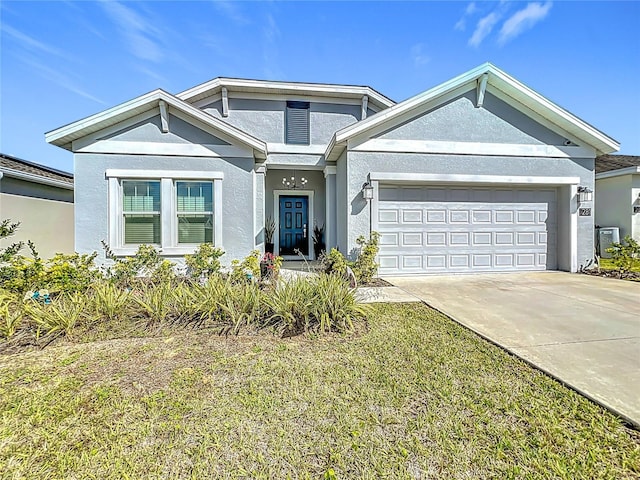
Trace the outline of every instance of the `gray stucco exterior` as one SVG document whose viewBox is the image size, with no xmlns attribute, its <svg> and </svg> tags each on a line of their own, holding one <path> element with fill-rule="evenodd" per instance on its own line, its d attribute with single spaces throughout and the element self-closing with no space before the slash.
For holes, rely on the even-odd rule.
<svg viewBox="0 0 640 480">
<path fill-rule="evenodd" d="M 336 247 L 351 258 L 357 254 L 356 239 L 378 225 L 379 189 L 387 185 L 447 185 L 462 188 L 516 185 L 555 191 L 557 200 L 551 207 L 557 220 L 557 268 L 573 271 L 593 257 L 593 215 L 578 216 L 578 206 L 576 193 L 578 186 L 594 190 L 594 158 L 608 138 L 571 116 L 562 116 L 533 95 L 524 106 L 518 99 L 528 95 L 526 88 L 514 83 L 499 94 L 497 89 L 480 92 L 482 75 L 502 75 L 493 66 L 485 66 L 469 77 L 434 97 L 418 96 L 377 113 L 366 108 L 367 100 L 361 93 L 328 95 L 325 86 L 316 92 L 312 87 L 286 95 L 277 83 L 266 82 L 261 92 L 229 89 L 199 92 L 193 106 L 174 98 L 164 98 L 155 110 L 117 113 L 122 116 L 106 125 L 103 133 L 96 127 L 80 135 L 86 124 L 78 123 L 77 130 L 67 134 L 64 126 L 52 141 L 75 151 L 76 205 L 76 249 L 81 252 L 102 251 L 100 241 L 113 238 L 114 215 L 118 217 L 117 183 L 131 175 L 137 178 L 164 178 L 165 195 L 181 176 L 213 179 L 218 195 L 215 221 L 223 228 L 215 242 L 226 250 L 225 263 L 245 256 L 253 249 L 265 249 L 264 226 L 266 217 L 279 218 L 278 195 L 299 195 L 309 197 L 309 236 L 314 224 L 325 226 L 326 248 Z M 286 145 L 285 139 L 287 100 L 309 101 L 309 145 Z M 303 189 L 289 190 L 281 184 L 283 176 L 308 179 Z M 375 188 L 373 201 L 363 199 L 363 185 L 369 183 Z M 164 255 L 178 259 L 178 249 L 166 247 Z"/>
</svg>

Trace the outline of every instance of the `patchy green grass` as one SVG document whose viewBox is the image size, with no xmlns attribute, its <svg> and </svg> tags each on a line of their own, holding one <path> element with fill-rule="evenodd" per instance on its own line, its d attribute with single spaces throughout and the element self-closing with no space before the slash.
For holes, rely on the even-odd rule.
<svg viewBox="0 0 640 480">
<path fill-rule="evenodd" d="M 0 478 L 295 478 L 331 478 L 330 468 L 338 479 L 419 478 L 637 478 L 640 473 L 640 443 L 637 433 L 627 429 L 611 414 L 423 305 L 378 305 L 369 319 L 368 329 L 346 336 L 334 335 L 280 339 L 270 335 L 217 336 L 212 330 L 176 330 L 170 336 L 116 340 L 64 346 L 0 357 Z"/>
</svg>

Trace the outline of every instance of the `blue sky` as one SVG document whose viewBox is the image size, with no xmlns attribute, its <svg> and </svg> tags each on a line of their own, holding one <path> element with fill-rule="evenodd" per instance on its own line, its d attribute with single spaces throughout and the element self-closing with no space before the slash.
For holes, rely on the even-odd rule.
<svg viewBox="0 0 640 480">
<path fill-rule="evenodd" d="M 158 88 L 176 93 L 218 76 L 369 85 L 399 102 L 487 61 L 491 62 L 535 90 L 622 143 L 620 153 L 640 155 L 640 2 L 222 2 L 208 1 L 186 2 L 23 2 L 3 0 L 0 6 L 1 101 L 0 110 L 0 151 L 71 172 L 74 163 L 70 152 L 45 144 L 44 133 Z"/>
</svg>

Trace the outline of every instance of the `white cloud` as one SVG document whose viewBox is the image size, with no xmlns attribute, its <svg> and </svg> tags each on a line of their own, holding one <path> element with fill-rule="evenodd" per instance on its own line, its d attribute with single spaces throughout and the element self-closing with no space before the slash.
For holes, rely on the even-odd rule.
<svg viewBox="0 0 640 480">
<path fill-rule="evenodd" d="M 426 64 L 430 61 L 430 57 L 426 54 L 425 50 L 425 46 L 422 42 L 411 46 L 411 55 L 414 65 L 414 66 L 418 67 Z"/>
<path fill-rule="evenodd" d="M 276 21 L 272 14 L 268 14 L 264 23 L 262 32 L 264 37 L 263 46 L 263 56 L 264 66 L 263 71 L 266 78 L 274 80 L 278 79 L 282 79 L 284 75 L 278 64 L 278 47 L 277 42 L 281 35 L 281 34 Z"/>
<path fill-rule="evenodd" d="M 238 25 L 245 25 L 251 22 L 243 15 L 238 6 L 238 3 L 226 0 L 214 0 L 213 4 L 217 10 L 223 14 L 228 18 Z"/>
<path fill-rule="evenodd" d="M 537 23 L 544 19 L 548 14 L 552 6 L 552 2 L 549 1 L 543 4 L 538 2 L 529 3 L 525 8 L 518 11 L 505 21 L 499 33 L 498 43 L 503 44 L 511 40 L 532 27 Z"/>
<path fill-rule="evenodd" d="M 466 7 L 463 15 L 454 26 L 454 29 L 460 31 L 464 31 L 466 27 L 466 21 L 467 17 L 473 15 L 478 9 L 475 2 L 471 2 Z"/>
<path fill-rule="evenodd" d="M 62 57 L 66 57 L 66 55 L 61 51 L 55 48 L 45 44 L 5 24 L 2 26 L 2 30 L 10 36 L 17 40 L 20 46 L 32 51 L 38 51 L 42 53 L 50 54 Z"/>
<path fill-rule="evenodd" d="M 102 1 L 101 4 L 107 13 L 111 18 L 120 28 L 133 55 L 144 60 L 159 62 L 163 60 L 164 53 L 157 39 L 161 37 L 162 33 L 154 24 L 147 21 L 132 9 L 122 4 L 115 1 Z"/>
<path fill-rule="evenodd" d="M 491 32 L 498 21 L 500 20 L 501 16 L 498 12 L 492 12 L 479 20 L 477 24 L 474 32 L 468 42 L 469 46 L 478 47 L 481 43 Z"/>
</svg>

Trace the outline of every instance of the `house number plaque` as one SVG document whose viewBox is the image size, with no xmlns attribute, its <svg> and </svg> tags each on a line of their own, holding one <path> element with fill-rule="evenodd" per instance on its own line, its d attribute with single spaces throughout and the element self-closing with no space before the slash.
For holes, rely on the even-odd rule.
<svg viewBox="0 0 640 480">
<path fill-rule="evenodd" d="M 591 208 L 579 208 L 579 216 L 591 216 Z"/>
</svg>

